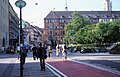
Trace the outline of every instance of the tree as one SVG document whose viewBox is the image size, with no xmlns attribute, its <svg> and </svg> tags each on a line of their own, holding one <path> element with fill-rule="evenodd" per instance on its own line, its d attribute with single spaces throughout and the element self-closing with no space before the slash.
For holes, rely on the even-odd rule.
<svg viewBox="0 0 120 77">
<path fill-rule="evenodd" d="M 77 38 L 76 36 L 76 41 L 79 43 L 85 43 L 83 44 L 88 43 L 86 44 L 91 43 L 111 43 L 119 41 L 120 37 L 119 29 L 118 22 L 117 24 L 112 22 L 102 23 L 101 21 L 100 23 L 89 25 L 86 26 L 77 32 L 76 34 Z"/>
<path fill-rule="evenodd" d="M 108 23 L 101 22 L 94 24 L 92 24 L 88 21 L 90 20 L 84 17 L 79 15 L 79 13 L 75 11 L 75 12 L 72 13 L 72 21 L 66 24 L 65 27 L 65 38 L 64 38 L 67 43 L 70 44 L 73 39 L 75 42 L 84 44 L 97 43 L 101 44 L 102 43 L 112 43 L 120 41 L 120 19 L 116 20 L 112 22 L 106 22 Z M 74 37 L 76 38 L 71 38 Z"/>
<path fill-rule="evenodd" d="M 77 41 L 73 38 L 75 37 L 76 38 L 77 37 L 76 34 L 80 29 L 84 27 L 88 24 L 90 24 L 90 23 L 89 19 L 82 16 L 81 17 L 79 13 L 75 11 L 75 12 L 72 13 L 72 21 L 66 24 L 65 27 L 65 41 L 70 44 L 70 43 L 72 40 Z"/>
</svg>

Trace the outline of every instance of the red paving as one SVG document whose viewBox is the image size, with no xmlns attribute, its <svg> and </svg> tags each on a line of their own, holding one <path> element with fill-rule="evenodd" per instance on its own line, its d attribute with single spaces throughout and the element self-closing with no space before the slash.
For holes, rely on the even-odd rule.
<svg viewBox="0 0 120 77">
<path fill-rule="evenodd" d="M 119 75 L 117 74 L 112 73 L 107 71 L 98 69 L 84 64 L 77 63 L 72 61 L 67 61 L 69 60 L 65 61 L 61 59 L 52 59 L 50 60 L 46 60 L 47 62 L 48 63 L 63 73 L 69 77 L 120 77 L 120 73 Z"/>
</svg>

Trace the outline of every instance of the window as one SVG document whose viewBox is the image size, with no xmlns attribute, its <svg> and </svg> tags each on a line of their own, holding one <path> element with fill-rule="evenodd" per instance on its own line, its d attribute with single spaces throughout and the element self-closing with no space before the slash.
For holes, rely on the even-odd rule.
<svg viewBox="0 0 120 77">
<path fill-rule="evenodd" d="M 57 40 L 57 37 L 55 37 L 55 40 Z"/>
<path fill-rule="evenodd" d="M 60 16 L 60 18 L 64 18 L 66 16 Z"/>
<path fill-rule="evenodd" d="M 114 20 L 110 19 L 110 23 L 111 22 Z"/>
<path fill-rule="evenodd" d="M 48 32 L 51 34 L 49 35 L 52 35 L 52 31 Z"/>
<path fill-rule="evenodd" d="M 68 18 L 72 18 L 70 15 Z"/>
<path fill-rule="evenodd" d="M 57 20 L 53 20 L 56 22 L 57 22 Z"/>
<path fill-rule="evenodd" d="M 46 21 L 47 24 L 48 22 L 48 20 L 44 20 Z"/>
<path fill-rule="evenodd" d="M 57 35 L 57 32 L 55 32 L 55 35 Z"/>
</svg>

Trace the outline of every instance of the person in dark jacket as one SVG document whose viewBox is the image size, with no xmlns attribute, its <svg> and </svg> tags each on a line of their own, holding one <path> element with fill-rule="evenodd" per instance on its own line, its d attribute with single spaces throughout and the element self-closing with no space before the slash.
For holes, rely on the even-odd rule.
<svg viewBox="0 0 120 77">
<path fill-rule="evenodd" d="M 33 59 L 36 60 L 37 54 L 37 47 L 34 45 L 33 49 L 32 47 Z"/>
<path fill-rule="evenodd" d="M 41 42 L 39 45 L 41 47 L 38 48 L 37 55 L 38 53 L 38 58 L 40 58 L 40 63 L 41 71 L 43 71 L 44 70 L 45 72 L 45 65 L 46 53 L 46 49 L 43 47 L 42 46 Z"/>
<path fill-rule="evenodd" d="M 25 50 L 22 46 L 21 51 L 22 62 L 21 60 L 22 64 L 22 68 L 24 69 L 24 65 L 26 60 L 27 54 L 26 48 Z"/>
</svg>

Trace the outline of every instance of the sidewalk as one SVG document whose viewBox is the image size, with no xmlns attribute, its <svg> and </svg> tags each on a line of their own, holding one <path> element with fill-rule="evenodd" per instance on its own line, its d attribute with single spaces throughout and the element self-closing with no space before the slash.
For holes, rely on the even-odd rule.
<svg viewBox="0 0 120 77">
<path fill-rule="evenodd" d="M 23 77 L 89 77 L 87 76 L 92 77 L 120 77 L 120 74 L 118 74 L 112 73 L 107 71 L 92 67 L 91 66 L 80 63 L 77 63 L 72 61 L 66 60 L 68 61 L 63 61 L 62 59 L 53 57 L 47 59 L 46 62 L 47 62 L 46 65 L 46 71 L 40 71 L 39 60 L 33 60 L 31 56 L 31 53 L 29 53 L 25 63 L 23 73 Z M 5 69 L 1 77 L 20 77 L 20 63 L 18 59 L 14 57 L 14 59 L 10 58 L 12 59 L 12 63 L 10 60 L 10 64 L 8 64 L 6 68 L 4 67 L 0 67 Z M 11 56 L 10 54 L 6 54 L 4 55 L 0 55 L 1 59 L 3 57 L 7 57 L 8 55 Z M 75 55 L 74 53 L 75 57 L 77 54 Z M 12 56 L 14 56 L 13 54 Z M 0 64 L 2 64 L 1 62 Z"/>
<path fill-rule="evenodd" d="M 16 55 L 15 54 L 11 54 L 1 53 L 0 56 L 0 77 L 9 77 L 13 67 L 14 67 L 16 59 Z M 10 69 L 10 73 L 9 71 Z"/>
<path fill-rule="evenodd" d="M 15 54 L 8 54 L 2 53 L 4 54 L 0 54 L 0 71 L 1 69 L 0 73 L 0 77 L 20 77 L 20 62 L 18 58 L 17 60 L 17 55 Z M 46 70 L 44 71 L 40 71 L 39 60 L 33 60 L 30 54 L 32 53 L 29 53 L 27 58 L 26 59 L 26 64 L 25 62 L 23 73 L 23 77 L 59 77 L 57 75 L 52 72 L 53 71 L 47 68 L 49 68 L 46 64 Z"/>
<path fill-rule="evenodd" d="M 52 72 L 51 71 L 51 70 L 47 68 L 47 67 L 46 65 L 46 70 L 44 71 L 40 71 L 39 60 L 34 60 L 30 57 L 28 57 L 26 63 L 25 62 L 23 73 L 23 77 L 57 77 L 57 75 L 56 75 Z M 19 77 L 20 75 L 20 65 L 18 60 L 17 60 L 12 72 L 11 77 Z"/>
<path fill-rule="evenodd" d="M 47 62 L 46 65 L 46 71 L 40 71 L 39 60 L 33 60 L 32 57 L 27 57 L 27 59 L 26 64 L 25 64 L 23 73 L 24 77 L 89 77 L 87 76 L 92 77 L 120 77 L 120 74 L 115 74 L 107 71 L 92 67 L 91 66 L 79 63 L 78 63 L 71 61 L 67 60 L 69 61 L 63 61 L 62 59 L 56 58 L 49 58 L 45 61 Z M 12 72 L 11 77 L 19 77 L 20 73 L 20 70 L 19 61 L 17 60 Z M 97 54 L 93 54 L 94 55 L 99 55 Z M 88 54 L 88 55 L 92 55 L 92 54 Z M 75 56 L 78 54 L 74 55 L 76 54 L 73 55 Z M 108 55 L 110 54 L 105 54 Z"/>
</svg>

